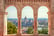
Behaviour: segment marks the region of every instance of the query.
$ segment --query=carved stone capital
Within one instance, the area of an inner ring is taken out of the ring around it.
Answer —
[[[6,14],[7,16],[8,12],[0,12],[0,15],[5,15]]]

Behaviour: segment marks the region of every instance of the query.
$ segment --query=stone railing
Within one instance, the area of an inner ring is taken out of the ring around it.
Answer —
[[[20,35],[23,36],[34,36],[33,34],[22,34],[24,35]],[[41,34],[39,35],[38,36],[51,36],[47,34]],[[12,34],[9,34],[6,36],[18,36],[15,34],[16,35]],[[35,35],[36,36],[37,36],[38,35]]]

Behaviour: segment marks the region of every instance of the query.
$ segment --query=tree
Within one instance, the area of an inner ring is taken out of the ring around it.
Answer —
[[[10,34],[16,34],[17,32],[17,30],[16,25],[15,25],[11,22],[7,22],[7,33]]]
[[[33,32],[34,32],[32,27],[29,27],[27,31],[27,34],[33,34]]]
[[[46,28],[42,28],[42,30],[38,30],[38,33],[41,34],[48,34],[48,29]]]

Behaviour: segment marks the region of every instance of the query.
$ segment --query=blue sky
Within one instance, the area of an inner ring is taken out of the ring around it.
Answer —
[[[23,19],[26,15],[27,18],[33,18],[33,11],[32,7],[28,6],[27,6],[23,8],[22,11],[22,17]],[[10,18],[17,18],[17,9],[13,6],[8,7],[5,11],[5,12],[9,12],[8,13],[7,17]],[[38,18],[48,18],[47,11],[48,13],[48,8],[44,6],[43,6],[39,8],[38,11]]]

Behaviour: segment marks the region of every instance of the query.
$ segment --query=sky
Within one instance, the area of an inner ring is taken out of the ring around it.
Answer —
[[[27,6],[23,8],[22,11],[22,17],[23,19],[26,15],[27,18],[34,18],[33,15],[33,11],[32,7],[28,6]],[[9,7],[4,11],[9,13],[8,14],[7,17],[10,18],[17,18],[17,11],[16,7],[12,6]],[[47,7],[43,6],[41,6],[38,10],[38,18],[48,18],[47,12],[49,11]]]
[[[27,18],[33,18],[33,9],[29,6],[27,6],[23,8],[22,11],[22,17],[23,19],[26,15]]]
[[[10,18],[17,18],[17,9],[13,6],[8,7],[5,11],[5,12],[9,12],[8,13],[7,17]]]
[[[38,10],[38,18],[48,18],[48,16],[47,12],[49,11],[47,7],[43,6],[41,6]]]

